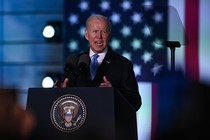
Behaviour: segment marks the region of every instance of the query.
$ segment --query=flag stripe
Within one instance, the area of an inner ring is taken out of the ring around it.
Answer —
[[[193,79],[194,80],[199,80],[199,66],[198,61],[199,63],[198,53],[199,48],[198,44],[199,44],[198,38],[199,40],[198,34],[199,36],[199,0],[186,0],[185,3],[185,27],[187,36],[189,40],[189,44],[186,45],[185,52],[185,68],[186,76]]]
[[[209,63],[210,57],[209,52],[210,54],[210,48],[209,43],[210,45],[210,38],[209,40],[210,34],[210,21],[208,17],[208,15],[210,12],[210,1],[208,0],[200,0],[200,9],[199,7],[200,12],[199,21],[200,19],[199,28],[199,32],[200,30],[199,37],[199,60],[200,70],[199,68],[200,76],[200,81],[205,83],[210,84],[210,72],[209,74],[210,69],[210,65]]]
[[[152,84],[149,82],[139,82],[138,84],[140,93],[142,98],[142,103],[143,103],[140,110],[138,110],[137,115],[137,121],[138,135],[138,139],[141,140],[151,140],[151,132],[152,120],[151,116],[152,108]]]

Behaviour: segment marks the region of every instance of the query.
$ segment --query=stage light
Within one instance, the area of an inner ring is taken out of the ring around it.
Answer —
[[[46,77],[43,77],[42,82],[42,87],[45,88],[52,88],[53,87],[55,82],[58,81],[60,82],[61,80],[61,74],[59,73],[48,73],[44,76]]]
[[[47,76],[48,77],[44,77],[42,81],[42,87],[46,88],[50,88],[53,87],[54,83],[53,79],[52,78]]]
[[[60,43],[62,40],[62,25],[61,21],[49,21],[49,23],[48,21],[43,29],[42,34],[47,42],[52,43]]]
[[[52,27],[54,26],[48,25],[44,28],[43,32],[43,36],[47,38],[50,38],[54,36],[55,34],[55,29]]]

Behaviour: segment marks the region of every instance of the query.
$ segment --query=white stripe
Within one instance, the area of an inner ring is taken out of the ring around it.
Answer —
[[[199,36],[199,61],[200,67],[199,65],[200,77],[200,81],[203,82],[210,84],[210,61],[209,63],[210,57],[210,26],[210,21],[208,17],[210,12],[210,1],[208,0],[200,0],[200,8],[199,6],[200,12],[200,16],[199,14],[200,19],[199,28],[200,33]]]
[[[137,119],[138,135],[138,139],[141,140],[150,140],[151,138],[151,121],[152,103],[152,90],[151,83],[142,82],[138,82],[140,83],[138,84],[141,97],[142,97],[142,105],[138,112],[137,113]]]
[[[185,9],[184,11],[185,0],[181,0],[177,1],[173,0],[169,0],[169,5],[175,8],[178,16],[179,16],[178,19],[175,17],[169,18],[168,35],[168,40],[174,41],[178,41],[176,40],[173,39],[179,37],[178,39],[180,38],[184,38],[183,34],[184,26],[184,15]],[[180,46],[182,47],[175,49],[175,69],[183,70],[183,73],[185,70],[185,63],[184,50],[185,46],[183,45]],[[171,60],[171,52],[169,48],[168,51],[168,64],[170,70]],[[177,40],[180,41],[182,45],[184,41],[182,40]],[[177,22],[182,22],[180,23],[175,23]],[[182,31],[181,31],[177,31],[181,29]],[[176,26],[179,25],[178,27]],[[173,13],[172,15],[174,15]],[[181,24],[181,28],[180,26]]]

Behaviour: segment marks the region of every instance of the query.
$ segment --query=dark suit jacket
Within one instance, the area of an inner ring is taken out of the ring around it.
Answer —
[[[106,76],[107,80],[111,82],[112,86],[122,94],[130,103],[137,111],[140,108],[141,104],[141,97],[138,90],[138,86],[137,83],[133,69],[133,65],[131,61],[124,57],[111,50],[110,46],[109,48],[108,46],[108,51],[102,63],[99,67],[96,74],[94,79],[92,81],[90,78],[90,71],[88,70],[83,71],[80,75],[76,80],[76,86],[81,87],[87,86],[91,86],[98,87],[103,81],[103,76]],[[89,55],[89,50],[87,50],[79,55],[79,56],[85,53]]]

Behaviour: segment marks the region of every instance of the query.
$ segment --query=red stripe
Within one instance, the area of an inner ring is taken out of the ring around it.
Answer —
[[[199,51],[199,12],[199,0],[185,0],[185,27],[187,36],[189,40],[189,44],[186,45],[185,52],[185,64],[186,76],[191,79],[195,80],[199,80],[199,55],[198,57]]]

